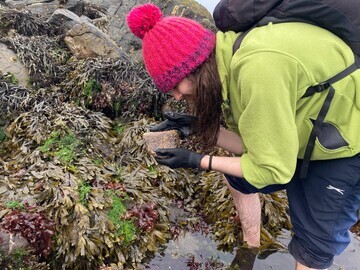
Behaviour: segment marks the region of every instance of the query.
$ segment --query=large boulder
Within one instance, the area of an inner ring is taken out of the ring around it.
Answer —
[[[122,54],[121,50],[110,37],[101,31],[96,27],[88,23],[79,23],[69,30],[65,38],[65,41],[71,52],[79,58],[93,58],[99,56],[109,58],[120,58],[121,54]]]

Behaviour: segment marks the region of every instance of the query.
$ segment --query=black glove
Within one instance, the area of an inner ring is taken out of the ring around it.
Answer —
[[[159,164],[165,165],[169,167],[174,169],[177,168],[189,168],[200,169],[200,165],[201,159],[206,155],[202,154],[199,154],[195,152],[186,149],[180,148],[162,148],[155,150],[156,154],[155,158]]]
[[[170,112],[165,112],[164,116],[167,120],[164,121],[152,127],[150,127],[150,131],[153,132],[159,131],[174,130],[178,130],[180,133],[180,137],[183,139],[187,137],[192,133],[191,126],[196,119],[196,117],[192,115],[187,114],[183,114]]]

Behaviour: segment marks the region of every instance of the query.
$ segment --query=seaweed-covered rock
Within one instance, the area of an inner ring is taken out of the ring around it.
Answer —
[[[15,30],[18,34],[26,36],[41,35],[53,36],[58,33],[58,29],[48,23],[42,19],[27,11],[20,11],[16,9],[0,9],[0,33],[3,36],[7,35],[10,30]]]
[[[50,0],[30,0],[18,1],[8,0],[4,3],[11,8],[24,9],[41,18],[46,21],[56,10],[61,8],[69,10],[80,16],[84,15],[91,19],[96,26],[99,23],[105,26],[103,30],[120,48],[127,52],[134,50],[138,50],[140,46],[139,40],[130,32],[125,22],[125,17],[132,7],[136,5],[145,3],[148,1],[141,0],[121,1],[107,0],[93,1],[83,0],[85,1],[73,0],[66,1]],[[201,5],[194,0],[173,0],[169,1],[154,1],[163,11],[167,15],[176,15],[188,17],[197,20],[205,26],[211,29],[215,29],[214,23],[210,13]],[[101,22],[97,21],[101,17]]]
[[[22,113],[27,112],[33,109],[38,109],[36,110],[41,111],[47,106],[53,106],[57,107],[61,106],[64,97],[59,88],[55,87],[48,89],[40,88],[42,89],[35,90],[27,88],[14,84],[11,77],[9,79],[7,76],[1,75],[0,78],[0,108],[1,112],[0,117],[0,126],[9,124],[17,117]]]
[[[56,23],[50,23],[42,15],[27,11],[37,1],[6,1],[6,5],[16,2],[25,4],[14,8],[4,7],[2,0],[0,11],[0,26],[1,42],[16,53],[16,57],[30,73],[26,86],[20,85],[9,72],[0,74],[0,224],[9,231],[20,230],[14,224],[14,219],[32,225],[24,228],[32,244],[23,260],[24,264],[13,264],[0,253],[0,266],[19,267],[33,269],[98,269],[105,266],[114,269],[137,269],[146,257],[150,257],[170,239],[175,238],[184,230],[213,231],[220,248],[231,249],[242,242],[240,225],[229,193],[219,173],[180,169],[175,170],[159,165],[149,152],[143,135],[153,121],[161,119],[162,111],[187,109],[182,104],[174,106],[173,99],[157,90],[142,63],[134,60],[133,54],[122,51],[112,60],[108,54],[95,53],[82,60],[65,43],[65,31]],[[102,0],[98,1],[84,1],[85,5],[76,14],[100,33],[100,41],[105,43],[114,41],[125,49],[140,49],[140,44],[133,36],[118,34],[128,32],[124,19],[125,14],[135,5],[146,1],[124,1]],[[274,238],[281,229],[290,227],[286,199],[283,193],[262,196],[263,214],[262,246],[274,245]],[[206,24],[208,13],[194,1],[176,1],[157,1],[164,13],[192,17]],[[74,1],[42,1],[41,5],[56,3],[68,13],[67,4]],[[195,150],[199,148],[194,140],[180,141],[180,146]],[[174,215],[179,212],[187,212],[180,218]],[[72,46],[81,46],[74,38]],[[74,16],[76,23],[79,18]]]
[[[47,87],[62,82],[65,78],[67,69],[65,65],[70,56],[71,55],[60,37],[27,36],[17,35],[4,39],[7,45],[15,51],[16,51],[18,58],[25,66],[28,70],[30,79],[28,84],[38,88]]]
[[[32,198],[35,203],[31,206],[46,214],[47,218],[54,222],[56,239],[52,251],[47,260],[68,269],[93,269],[107,263],[112,263],[119,266],[139,264],[144,256],[149,252],[154,252],[171,237],[168,208],[173,199],[191,197],[194,191],[191,187],[191,178],[184,170],[172,171],[165,167],[156,168],[154,158],[147,153],[146,145],[142,136],[149,124],[145,121],[130,123],[123,133],[115,127],[111,121],[102,114],[78,108],[67,104],[62,108],[46,107],[41,108],[37,107],[20,115],[8,128],[9,140],[2,144],[0,174],[3,180],[0,189],[6,191],[7,197],[0,197],[0,202],[4,204],[10,201],[20,202],[24,194]],[[41,238],[36,243],[42,245]],[[8,214],[3,217],[5,221]]]
[[[68,77],[68,79],[62,82],[62,88],[67,91],[70,99],[92,110],[104,112],[109,118],[119,118],[130,120],[136,120],[144,116],[160,118],[162,114],[162,108],[166,101],[166,96],[157,90],[151,79],[142,65],[134,61],[126,54],[122,54],[120,59],[88,59],[76,64]]]

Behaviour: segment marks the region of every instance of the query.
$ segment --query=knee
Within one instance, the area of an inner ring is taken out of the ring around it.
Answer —
[[[317,269],[326,269],[330,267],[333,263],[334,257],[334,255],[309,248],[304,246],[301,240],[295,236],[294,237],[289,244],[288,248],[290,253],[295,259],[296,261],[305,266],[310,268]]]

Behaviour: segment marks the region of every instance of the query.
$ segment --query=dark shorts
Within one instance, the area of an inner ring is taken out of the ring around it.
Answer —
[[[243,179],[225,175],[230,185],[241,192],[247,194],[260,192],[261,193],[269,193],[285,189],[288,197],[291,221],[293,226],[294,236],[289,245],[289,251],[297,261],[308,267],[319,269],[325,269],[332,265],[334,255],[340,254],[347,246],[350,242],[350,236],[349,231],[350,227],[356,223],[358,219],[357,211],[360,209],[360,155],[353,157],[333,160],[313,161],[310,162],[309,170],[307,179],[299,179],[301,160],[298,161],[297,168],[293,178],[287,185],[271,185],[261,189],[256,188]]]

